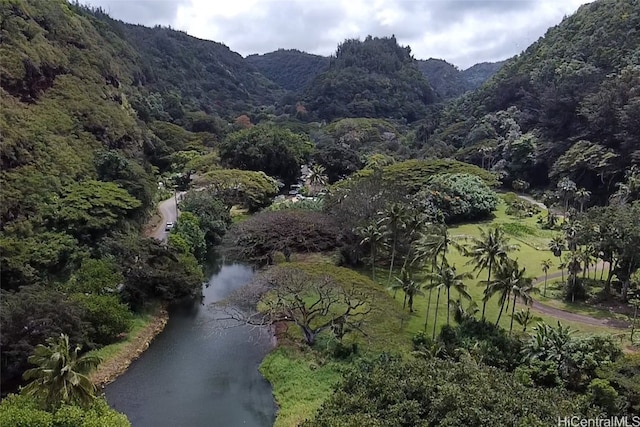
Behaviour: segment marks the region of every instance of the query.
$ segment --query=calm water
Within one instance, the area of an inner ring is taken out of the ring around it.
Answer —
[[[204,304],[194,308],[173,311],[165,329],[152,343],[147,351],[131,365],[128,371],[105,389],[106,398],[112,407],[126,414],[134,427],[271,426],[275,418],[275,406],[270,385],[258,372],[258,367],[262,359],[270,349],[272,337],[266,331],[240,327],[221,329],[215,317],[221,314],[207,305],[213,302],[221,300],[231,291],[247,283],[253,274],[250,268],[236,264],[224,266],[210,278],[209,285],[204,290]]]

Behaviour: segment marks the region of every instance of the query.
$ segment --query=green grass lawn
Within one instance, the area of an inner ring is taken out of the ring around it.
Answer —
[[[279,405],[278,415],[274,427],[296,426],[308,418],[312,418],[320,406],[331,394],[335,385],[343,378],[340,372],[341,366],[339,362],[322,363],[314,352],[295,348],[281,346],[269,354],[263,361],[260,367],[260,372],[273,384],[273,393]]]
[[[449,228],[450,235],[458,238],[460,243],[465,243],[466,238],[480,236],[480,228],[502,224],[512,242],[520,247],[509,256],[516,259],[521,267],[525,267],[528,275],[535,278],[544,276],[541,266],[542,261],[549,259],[557,266],[557,260],[547,248],[549,242],[557,232],[542,229],[537,223],[535,217],[520,219],[505,214],[506,205],[502,202],[498,207],[493,220],[477,223],[460,225]],[[415,297],[414,306],[416,312],[411,315],[405,330],[405,335],[410,336],[424,329],[425,317],[427,310],[428,295]],[[482,270],[477,278],[466,281],[468,292],[481,310],[484,286],[477,283],[487,279],[487,270]],[[466,264],[470,259],[452,248],[448,256],[449,264],[455,266],[458,271],[473,271],[473,266]],[[568,321],[561,322],[580,332],[589,333],[605,333],[620,334],[619,330],[605,327],[601,328]],[[575,307],[558,301],[558,308],[579,312],[596,317],[612,317],[607,311],[591,308],[588,313],[585,307]],[[497,295],[487,303],[486,316],[489,321],[496,321],[500,308]],[[440,306],[437,318],[436,335],[442,325],[446,324],[446,295],[444,291],[440,298]],[[437,292],[434,290],[429,308],[429,331],[433,326],[433,320],[435,313]],[[388,269],[380,268],[375,270],[377,281],[383,286],[387,286]],[[509,329],[511,308],[501,316],[500,326]],[[555,324],[558,319],[532,311],[535,315],[541,317],[545,323]],[[459,298],[453,290],[450,298],[455,300]],[[517,304],[516,311],[525,307],[521,304]],[[549,274],[560,270],[552,267]],[[401,303],[402,296],[400,291],[397,296]],[[535,294],[534,299],[540,299],[540,294]],[[541,282],[537,287],[541,290],[542,286]],[[369,273],[365,268],[362,273]],[[514,330],[519,326],[514,323]],[[531,233],[530,237],[524,233]]]

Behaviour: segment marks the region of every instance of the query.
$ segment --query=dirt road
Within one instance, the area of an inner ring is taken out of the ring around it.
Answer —
[[[533,309],[543,314],[555,317],[559,319],[593,326],[606,327],[620,329],[628,329],[628,323],[624,321],[616,319],[597,318],[585,315],[574,313],[554,307],[535,301],[533,301],[532,306]],[[548,275],[547,280],[548,281],[558,278],[562,276],[562,272],[557,272]],[[534,279],[534,284],[544,283],[544,276]],[[598,266],[599,269],[606,267],[602,262]]]

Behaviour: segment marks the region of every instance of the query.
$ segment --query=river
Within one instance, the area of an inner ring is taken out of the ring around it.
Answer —
[[[113,408],[126,414],[134,427],[208,427],[217,426],[232,427],[239,426],[260,427],[273,425],[276,409],[270,384],[257,372],[260,362],[270,349],[272,344],[271,335],[266,331],[244,326],[225,329],[218,326],[221,321],[214,319],[220,312],[210,307],[210,303],[221,300],[233,290],[247,283],[254,274],[250,268],[238,264],[224,265],[212,276],[204,290],[203,304],[199,306],[172,310],[166,328],[151,344],[149,348],[122,376],[105,388],[106,399]]]

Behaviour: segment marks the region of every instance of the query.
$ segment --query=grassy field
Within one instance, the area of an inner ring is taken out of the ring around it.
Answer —
[[[260,370],[264,377],[268,379],[273,386],[273,393],[280,406],[274,427],[296,426],[308,418],[312,417],[320,406],[330,395],[335,384],[339,382],[342,376],[340,372],[343,365],[337,362],[322,363],[314,352],[292,347],[280,346],[266,357],[261,364]]]

